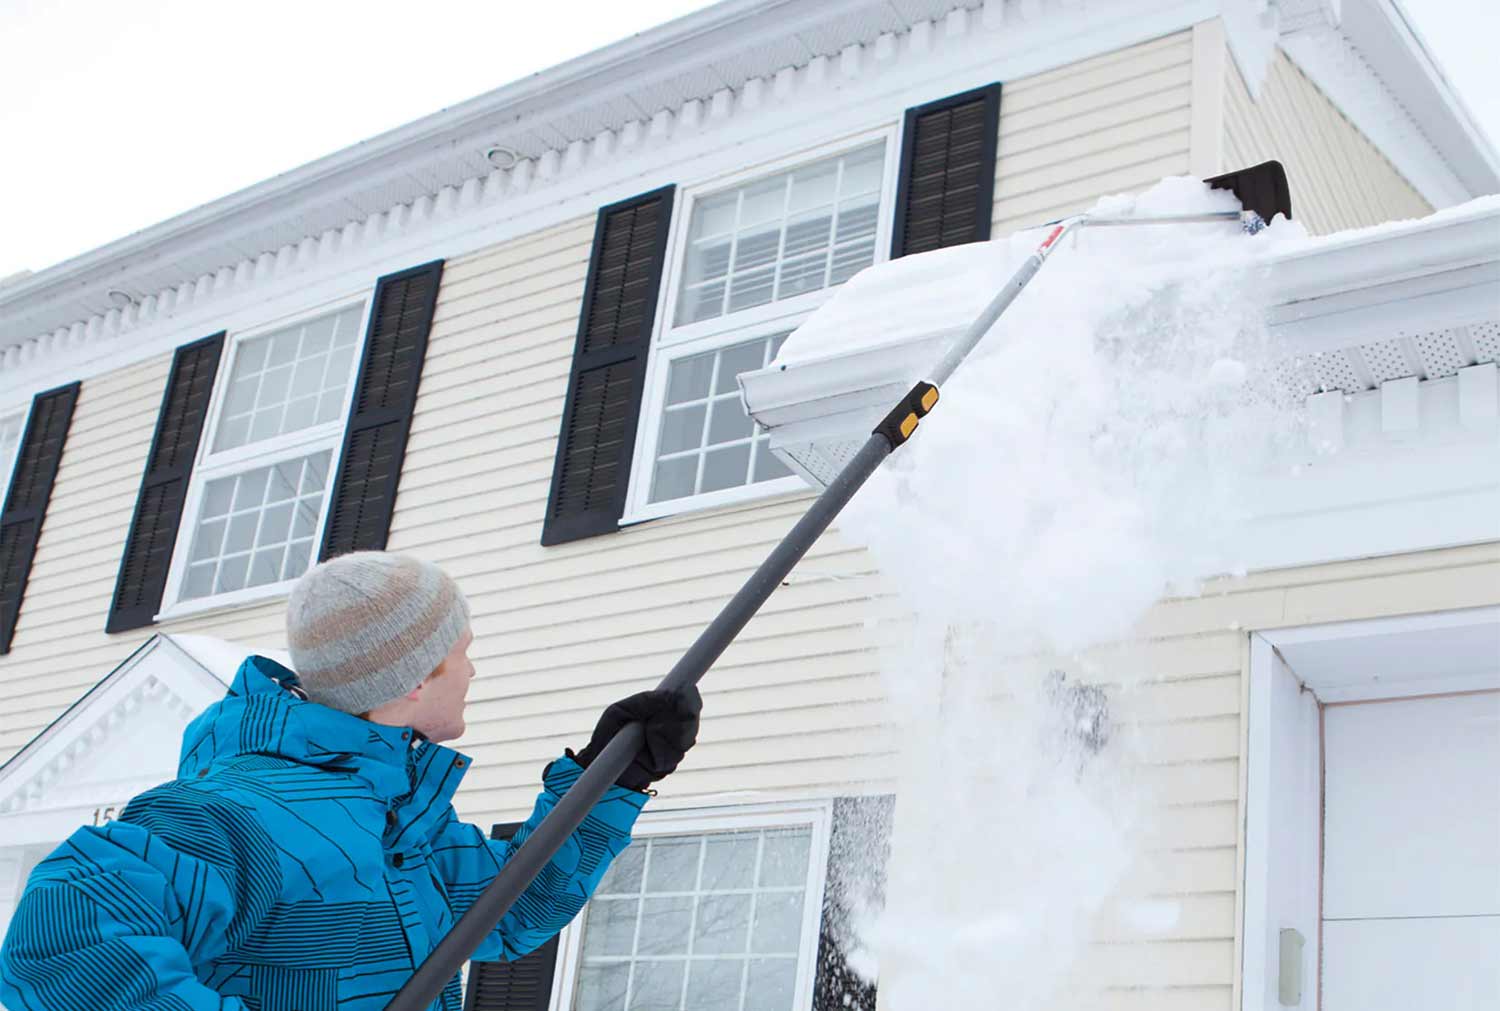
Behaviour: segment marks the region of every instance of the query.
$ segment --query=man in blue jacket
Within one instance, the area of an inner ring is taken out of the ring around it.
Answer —
[[[195,720],[185,733],[178,778],[133,799],[117,822],[79,829],[35,869],[0,950],[0,1002],[13,1011],[370,1011],[382,1008],[622,724],[644,721],[647,741],[636,760],[489,935],[477,959],[517,959],[548,940],[578,913],[614,858],[625,849],[650,783],[672,772],[695,740],[701,701],[696,693],[641,693],[607,708],[583,752],[568,751],[546,767],[534,812],[511,842],[491,842],[479,828],[459,821],[450,802],[470,760],[438,743],[462,735],[466,692],[474,674],[468,606],[455,583],[432,564],[385,552],[361,552],[318,565],[298,581],[288,605],[288,640],[295,673],[262,656],[245,659],[227,696]],[[460,1011],[460,984],[456,975],[432,1009]]]

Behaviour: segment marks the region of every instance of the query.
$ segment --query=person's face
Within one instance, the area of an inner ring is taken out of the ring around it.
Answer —
[[[468,688],[476,672],[467,654],[473,638],[471,630],[466,630],[437,668],[408,698],[411,705],[405,716],[406,723],[432,741],[441,742],[456,739],[465,731],[464,713]]]

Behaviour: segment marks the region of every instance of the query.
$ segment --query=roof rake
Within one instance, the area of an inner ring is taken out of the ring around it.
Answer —
[[[871,433],[866,441],[661,681],[661,690],[678,690],[698,682],[883,461],[909,439],[921,421],[938,404],[940,388],[1037,273],[1066,234],[1091,227],[1184,224],[1236,220],[1252,235],[1279,214],[1291,218],[1290,196],[1281,163],[1270,161],[1205,180],[1211,187],[1233,193],[1242,209],[1178,215],[1094,216],[1087,213],[1055,222],[1042,242],[960,336],[924,380],[916,383]],[[631,724],[620,730],[525,841],[387,1005],[385,1011],[425,1011],[626,768],[642,746],[645,737],[641,724]]]

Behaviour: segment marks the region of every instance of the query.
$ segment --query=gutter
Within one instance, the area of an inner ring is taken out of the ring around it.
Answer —
[[[1269,324],[1274,333],[1305,351],[1331,350],[1357,340],[1369,340],[1371,332],[1401,329],[1401,320],[1415,316],[1428,328],[1462,324],[1493,316],[1500,299],[1500,198],[1494,196],[1421,219],[1341,233],[1283,253],[1267,250]],[[773,447],[864,425],[904,391],[941,355],[957,330],[949,327],[896,343],[875,344],[747,373],[739,377],[747,412],[772,432]]]

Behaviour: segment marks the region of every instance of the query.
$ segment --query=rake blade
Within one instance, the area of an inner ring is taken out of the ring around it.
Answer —
[[[1278,212],[1290,221],[1292,216],[1289,190],[1285,172],[1280,162],[1272,160],[1247,168],[1227,173],[1205,180],[1211,187],[1230,191],[1237,197],[1245,210],[1253,212],[1265,223],[1270,223]]]

